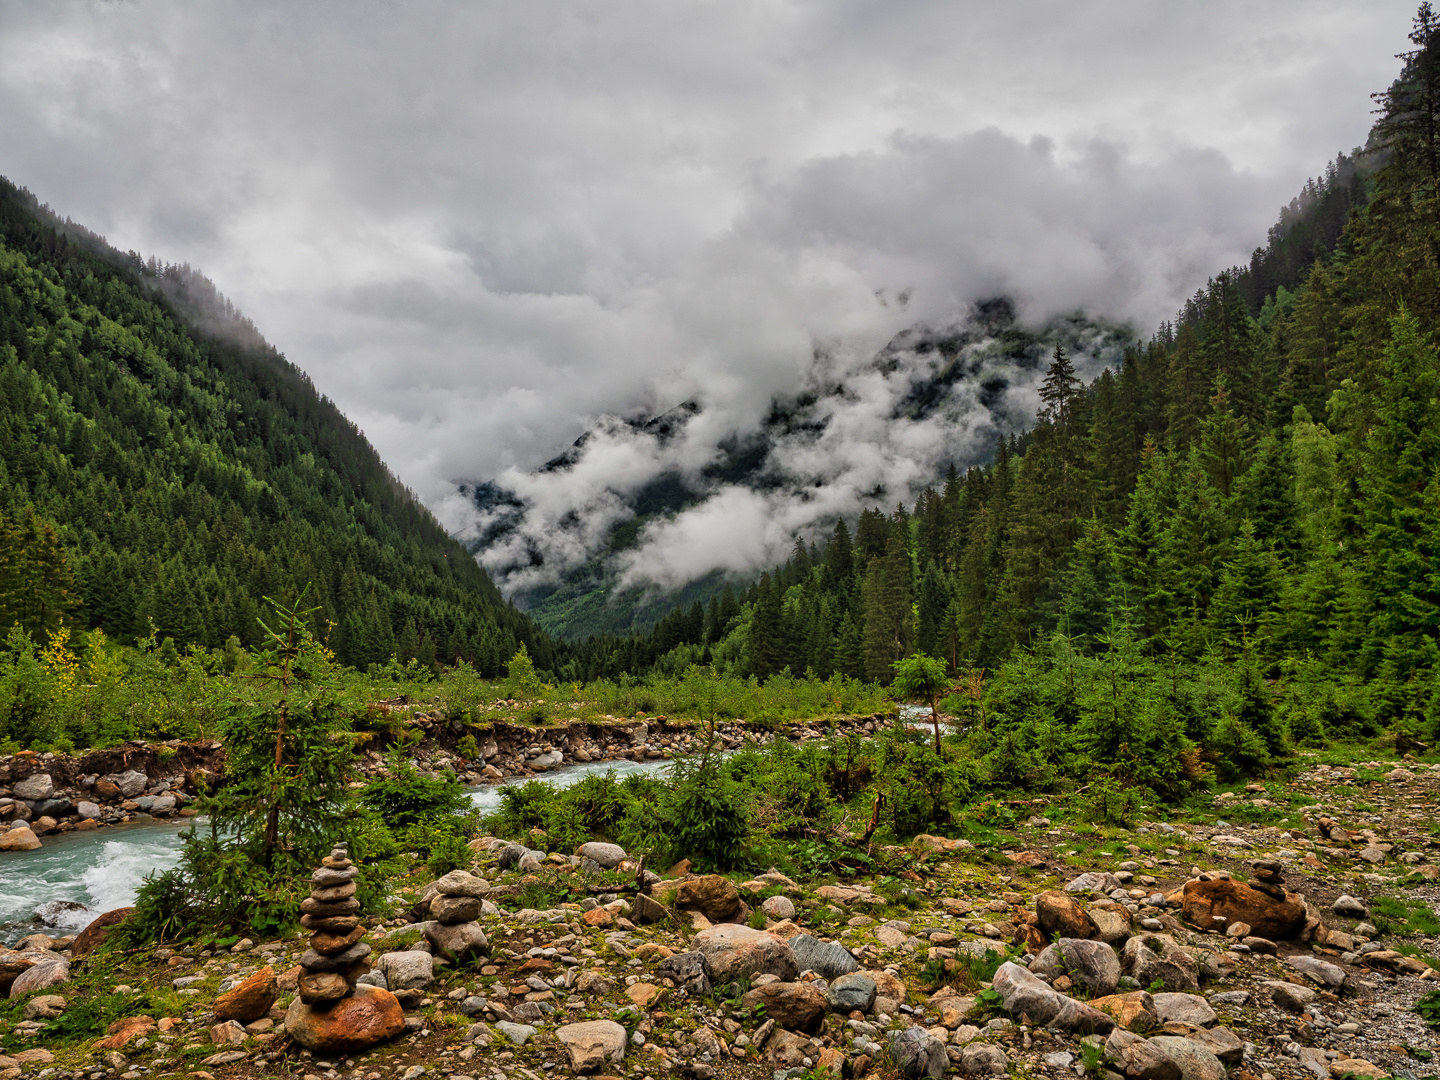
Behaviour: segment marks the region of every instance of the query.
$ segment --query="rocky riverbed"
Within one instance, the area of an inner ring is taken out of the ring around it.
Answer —
[[[401,1080],[427,1077],[515,1080],[584,1073],[642,1078],[758,1076],[1106,1075],[1151,1080],[1191,1080],[1434,1075],[1440,1043],[1412,1006],[1440,984],[1430,958],[1440,949],[1433,812],[1440,767],[1394,763],[1308,769],[1295,781],[1228,795],[1188,820],[1150,821],[1126,830],[1054,823],[1058,808],[1040,799],[1007,807],[1016,823],[974,843],[925,836],[902,848],[877,848],[875,873],[799,882],[785,875],[647,877],[614,845],[592,844],[570,853],[477,838],[473,872],[433,889],[420,877],[395,884],[409,912],[387,923],[361,923],[374,968],[362,981],[391,993],[406,1011],[399,1037],[348,1057],[303,1049],[285,1034],[306,940],[242,941],[227,950],[158,949],[114,963],[89,950],[98,930],[71,942],[36,938],[0,958],[13,997],[0,1023],[0,1076],[283,1076]],[[432,907],[444,896],[442,919],[471,918],[484,955],[455,965],[445,959]],[[78,1036],[92,995],[122,1014]]]

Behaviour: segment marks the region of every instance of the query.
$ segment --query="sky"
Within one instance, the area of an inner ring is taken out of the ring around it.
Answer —
[[[1246,259],[1287,201],[1337,153],[1364,142],[1372,93],[1395,77],[1413,2],[1091,2],[557,0],[542,4],[406,2],[0,2],[0,173],[116,245],[201,269],[364,430],[393,469],[453,528],[467,524],[457,479],[521,478],[602,418],[703,400],[708,431],[753,429],[771,398],[803,383],[819,346],[864,356],[913,323],[944,320],[977,299],[1009,294],[1030,321],[1079,308],[1148,331],[1216,271]]]

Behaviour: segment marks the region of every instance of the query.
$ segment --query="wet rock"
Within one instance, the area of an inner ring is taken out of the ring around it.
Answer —
[[[608,1061],[617,1064],[623,1059],[626,1045],[626,1029],[617,1023],[608,1019],[564,1025],[555,1032],[556,1039],[569,1051],[573,1071],[578,1074],[592,1073],[599,1069]]]
[[[795,956],[789,945],[774,935],[737,924],[722,924],[703,931],[694,940],[697,950],[703,955],[707,975],[712,985],[723,985],[734,979],[762,974],[771,974],[783,981],[793,981],[799,973]]]
[[[830,982],[826,995],[826,1002],[832,1010],[844,1014],[857,1010],[866,1013],[872,1011],[878,990],[875,982],[867,976],[856,972],[840,976]],[[954,1023],[945,1025],[954,1028]]]
[[[285,1017],[285,1031],[295,1042],[321,1056],[332,1057],[360,1052],[400,1033],[405,1027],[403,1011],[399,1002],[392,993],[374,986],[357,983],[352,994],[322,1010],[311,1007],[297,997],[290,1006]]]
[[[826,1011],[826,995],[809,983],[775,982],[752,989],[742,997],[742,1004],[749,1007],[764,1005],[766,1016],[774,1019],[778,1025],[786,1029],[812,1034],[819,1030]]]
[[[81,957],[97,949],[133,911],[134,907],[122,907],[107,911],[89,923],[74,940],[69,951],[72,958]]]
[[[828,980],[860,970],[861,966],[850,951],[838,943],[826,942],[807,934],[799,934],[789,938],[789,946],[800,971],[810,970]]]
[[[574,853],[584,858],[589,858],[595,862],[603,869],[613,869],[617,867],[628,857],[621,845],[591,841],[580,845]]]
[[[1116,1023],[1110,1016],[1058,992],[1024,968],[1012,962],[1007,962],[998,969],[992,984],[994,990],[1001,995],[1006,1010],[1017,1019],[1024,1015],[1034,1024],[1083,1033],[1109,1032]]]
[[[1162,1023],[1177,1021],[1203,1028],[1213,1025],[1217,1020],[1217,1015],[1206,1000],[1198,995],[1185,993],[1160,993],[1153,996],[1154,1009]]]
[[[1038,894],[1035,904],[1039,925],[1047,936],[1058,938],[1089,939],[1097,935],[1097,928],[1078,901],[1064,892],[1051,890]]]
[[[1112,947],[1102,942],[1069,938],[1062,938],[1043,951],[1032,963],[1030,969],[1034,974],[1055,977],[1065,974],[1074,982],[1082,983],[1098,996],[1109,996],[1117,989],[1121,973],[1120,961]]]
[[[26,851],[39,849],[42,845],[39,839],[29,826],[22,822],[17,822],[4,832],[0,834],[0,851]]]
[[[890,1033],[891,1056],[900,1075],[908,1080],[919,1080],[923,1077],[933,1080],[939,1080],[946,1068],[948,1061],[944,1045],[922,1027],[913,1027]]]
[[[277,977],[273,968],[265,966],[233,988],[216,999],[212,1009],[219,1020],[234,1020],[246,1025],[265,1016],[278,998]]]
[[[1207,929],[1215,925],[1216,919],[1249,924],[1253,935],[1276,941],[1295,937],[1303,930],[1306,920],[1305,902],[1295,894],[1281,889],[1283,899],[1241,882],[1229,879],[1195,880],[1187,881],[1179,892],[1170,896],[1171,903],[1178,901],[1183,916],[1195,926]]]
[[[1144,987],[1152,987],[1158,980],[1167,992],[1198,992],[1199,965],[1190,953],[1176,944],[1168,934],[1148,934],[1129,939],[1122,948],[1120,956],[1122,971]]]

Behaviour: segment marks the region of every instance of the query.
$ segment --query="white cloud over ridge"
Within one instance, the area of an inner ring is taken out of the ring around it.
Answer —
[[[624,497],[667,470],[699,477],[726,436],[756,431],[772,399],[792,397],[812,378],[816,347],[850,373],[906,325],[945,322],[976,300],[1006,292],[1032,324],[1077,308],[1148,329],[1213,272],[1245,257],[1304,179],[1366,135],[1370,93],[1392,79],[1414,2],[1167,3],[1027,1],[998,5],[929,0],[733,3],[567,0],[545,5],[223,3],[0,0],[0,172],[116,244],[200,267],[363,428],[392,467],[455,530],[478,527],[456,479],[495,477],[528,500],[562,566],[625,518]],[[850,437],[790,448],[797,473],[824,473],[825,499],[879,475],[891,486],[938,459],[927,428],[872,431],[881,401],[830,420]],[[780,508],[716,490],[715,523],[678,519],[652,534],[647,563],[666,581],[688,574],[703,550],[751,551],[758,537],[794,528],[822,498]],[[690,398],[704,407],[663,450],[635,443],[614,417],[659,412]],[[603,429],[566,485],[535,468],[597,422]],[[734,528],[732,542],[686,549],[688,535]],[[559,528],[573,511],[585,528]]]

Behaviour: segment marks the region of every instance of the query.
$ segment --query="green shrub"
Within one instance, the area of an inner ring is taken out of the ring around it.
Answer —
[[[388,777],[372,781],[361,793],[360,800],[363,805],[378,813],[392,830],[400,830],[424,820],[451,815],[465,815],[474,811],[465,787],[448,770],[438,778],[423,777],[413,762],[396,751],[387,759]]]
[[[474,855],[463,836],[452,834],[445,834],[440,836],[431,844],[427,864],[428,869],[438,878],[454,870],[470,870],[473,865]]]

